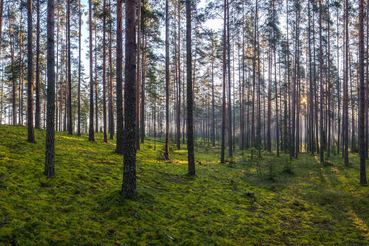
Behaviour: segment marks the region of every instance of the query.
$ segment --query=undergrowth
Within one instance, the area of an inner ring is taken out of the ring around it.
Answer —
[[[219,147],[196,147],[196,177],[187,177],[187,151],[171,148],[170,161],[160,160],[163,142],[157,142],[157,149],[153,149],[153,141],[148,140],[137,153],[138,201],[123,200],[119,194],[122,182],[123,157],[114,153],[115,141],[103,143],[101,134],[97,134],[95,143],[89,142],[87,136],[78,137],[62,133],[56,133],[56,179],[47,179],[44,174],[45,131],[35,130],[36,144],[26,142],[26,127],[0,126],[0,244],[9,245],[218,245],[368,245],[369,199],[368,187],[360,186],[358,180],[359,172],[357,154],[350,154],[351,167],[345,167],[339,155],[333,157],[326,163],[320,164],[317,156],[302,154],[290,162],[287,154],[278,158],[273,154],[259,158],[247,151],[241,152],[224,164],[219,163]]]

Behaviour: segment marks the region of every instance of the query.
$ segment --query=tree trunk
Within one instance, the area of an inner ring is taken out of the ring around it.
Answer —
[[[324,136],[323,115],[323,104],[324,98],[323,77],[323,56],[322,35],[322,5],[321,0],[319,0],[319,10],[320,8],[319,15],[319,47],[320,53],[319,57],[320,73],[320,162],[324,162]]]
[[[68,30],[68,39],[67,41],[68,47],[68,90],[69,88],[68,95],[68,132],[71,136],[73,132],[73,127],[72,122],[73,124],[72,117],[72,99],[71,101],[72,95],[72,88],[71,69],[71,35],[70,12],[70,7],[71,9],[70,2],[72,0],[67,0],[67,5],[68,11],[67,9],[67,14],[68,24],[67,22]]]
[[[230,31],[229,2],[230,1],[226,0],[227,1],[226,5],[227,17],[227,33],[226,37],[227,43],[227,51],[228,57],[227,61],[228,69],[228,134],[229,156],[233,158],[232,133],[232,111],[231,82],[231,66],[230,45]]]
[[[90,72],[90,105],[89,126],[89,141],[95,141],[94,136],[94,128],[93,124],[94,120],[94,107],[93,102],[94,104],[93,97],[93,67],[92,46],[92,0],[89,0],[89,52]],[[118,14],[121,13],[121,8],[120,11],[117,7],[117,10]],[[117,56],[118,58],[119,54],[117,51]],[[117,41],[117,47],[118,45],[118,39]],[[117,85],[118,83],[118,77],[117,79]],[[120,0],[116,1],[120,2]],[[117,71],[118,73],[118,69],[117,67]],[[118,3],[117,6],[119,5]]]
[[[191,26],[191,0],[186,0],[186,33],[187,65],[187,138],[188,160],[188,175],[192,176],[196,174],[195,169],[194,149],[193,126],[193,100],[192,77],[192,49]]]
[[[349,67],[348,64],[349,44],[349,38],[348,21],[349,23],[348,16],[348,9],[349,7],[348,0],[345,0],[345,65],[344,72],[345,70],[344,81],[344,124],[343,128],[344,132],[344,140],[343,138],[344,144],[344,163],[347,167],[348,165],[348,114],[348,71]]]
[[[222,131],[221,156],[221,163],[225,163],[225,146],[226,116],[226,69],[227,65],[226,56],[226,40],[227,32],[226,34],[227,22],[227,10],[226,12],[227,4],[227,0],[224,0],[224,18],[223,39],[223,86],[222,84],[223,89],[222,110]]]
[[[124,98],[125,114],[124,121],[125,125],[124,134],[124,149],[123,154],[124,158],[123,177],[122,189],[121,193],[123,197],[130,199],[137,199],[136,182],[136,150],[135,146],[136,134],[136,51],[136,41],[135,43],[136,35],[136,0],[126,0],[126,6],[125,10],[126,18],[126,30],[125,34],[126,39],[125,48],[125,79]]]
[[[28,75],[27,79],[28,81],[27,110],[27,117],[28,133],[28,137],[27,141],[32,143],[35,142],[34,130],[33,121],[33,66],[32,38],[32,31],[33,27],[32,22],[32,0],[28,0],[27,3],[28,9],[27,13],[28,17],[28,50]]]
[[[81,69],[81,35],[82,19],[81,0],[79,0],[79,14],[78,12],[79,18],[79,32],[78,37],[79,43],[78,50],[79,54],[78,61],[79,66],[78,69],[78,107],[78,113],[77,134],[79,137],[81,134],[81,125],[80,127],[81,121],[81,117],[80,113],[81,109]]]
[[[141,139],[141,143],[144,143],[145,137],[145,89],[146,69],[146,42],[145,35],[143,35],[143,46],[144,48],[142,52],[142,71],[141,94],[141,112],[140,123]]]
[[[180,120],[181,113],[181,3],[182,2],[178,1],[178,49],[178,90],[177,109],[177,113],[176,117],[177,117],[176,141],[177,145],[177,149],[180,150],[180,146],[181,128],[180,130],[181,124],[180,125],[181,119]]]
[[[107,119],[106,100],[106,36],[106,13],[107,15],[106,6],[106,0],[104,0],[103,3],[103,128],[104,140],[102,141],[106,142],[108,141],[107,132]]]
[[[140,119],[140,82],[139,84],[140,78],[140,61],[141,41],[141,0],[136,0],[138,1],[137,8],[138,12],[137,21],[137,57],[136,86],[136,137],[136,149],[139,150],[140,148],[140,128],[139,130],[140,124],[139,125]]]
[[[109,127],[110,139],[113,139],[114,133],[115,132],[114,125],[114,115],[113,96],[113,72],[112,53],[112,24],[111,5],[111,1],[109,0],[109,93],[108,99],[109,101]]]
[[[117,134],[116,153],[123,154],[123,111],[122,88],[122,0],[117,0],[117,45],[116,52],[117,56],[116,65],[116,94],[117,100],[116,98],[117,110]],[[133,0],[126,0],[131,1]]]
[[[45,175],[50,178],[55,177],[54,159],[55,147],[55,90],[55,72],[54,68],[55,64],[54,49],[54,0],[48,0],[47,17],[47,75],[48,79],[47,96],[47,115],[46,138],[46,144],[45,167]]]
[[[367,182],[366,176],[365,159],[366,155],[365,136],[365,89],[366,91],[364,80],[364,57],[365,53],[364,48],[364,0],[359,0],[359,65],[360,87],[359,99],[360,103],[359,122],[359,134],[360,156],[360,184],[365,185]]]
[[[170,0],[166,0],[165,5],[166,16],[165,19],[165,78],[166,86],[165,84],[166,101],[165,105],[166,111],[165,109],[166,119],[166,128],[165,147],[164,158],[165,160],[169,160],[169,12],[168,1]]]

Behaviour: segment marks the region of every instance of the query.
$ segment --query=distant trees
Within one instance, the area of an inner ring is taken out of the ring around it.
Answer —
[[[158,2],[145,0],[126,3],[134,10],[133,23],[123,21],[123,1],[99,0],[88,2],[88,22],[84,26],[82,16],[86,8],[81,1],[64,0],[55,2],[54,66],[55,106],[55,130],[81,135],[88,132],[90,141],[98,140],[101,132],[105,143],[116,134],[116,153],[135,152],[144,144],[146,137],[162,138],[164,159],[170,159],[170,141],[174,141],[178,149],[187,148],[189,152],[189,174],[195,174],[193,149],[197,145],[202,148],[220,145],[220,159],[223,164],[238,151],[234,146],[239,146],[240,151],[250,151],[260,157],[265,151],[278,156],[283,152],[290,155],[290,159],[297,158],[302,153],[318,154],[320,162],[329,161],[330,157],[341,152],[345,165],[349,165],[349,153],[360,152],[362,167],[362,184],[365,178],[363,152],[368,158],[369,121],[368,112],[369,82],[367,57],[369,37],[368,15],[369,5],[364,2],[322,0],[318,1],[275,0],[261,1],[212,1],[201,7],[194,2],[186,1],[186,9],[181,1],[165,1],[165,14]],[[45,2],[38,0],[19,3],[0,0],[0,40],[2,44],[0,62],[0,123],[29,126],[27,141],[34,142],[33,123],[36,129],[47,129],[49,106],[49,69],[44,47],[49,41],[45,32]],[[131,93],[135,93],[135,149],[131,146],[129,130],[133,121],[126,122],[131,116]],[[130,47],[131,39],[123,35],[123,24],[135,31],[137,43]],[[222,16],[223,25],[212,29],[206,24],[217,16]],[[88,28],[88,49],[84,50],[82,28]],[[89,71],[86,76],[84,69],[84,51],[89,62]],[[164,39],[159,27],[164,24]],[[35,3],[35,24],[32,18]],[[27,29],[24,25],[27,8]],[[129,67],[135,70],[133,79]],[[78,48],[78,58],[73,56]],[[126,91],[123,100],[123,85]],[[182,24],[186,19],[186,29]],[[130,49],[123,52],[123,47]]]

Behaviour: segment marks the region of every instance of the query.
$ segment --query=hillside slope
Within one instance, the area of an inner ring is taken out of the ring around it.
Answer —
[[[165,162],[160,160],[162,145],[158,145],[154,151],[154,141],[148,140],[137,153],[138,201],[123,200],[119,194],[122,182],[123,157],[112,152],[116,149],[113,143],[102,143],[102,135],[97,134],[97,143],[88,142],[87,136],[77,137],[58,132],[56,136],[56,178],[48,179],[43,175],[44,163],[45,131],[35,130],[37,144],[26,143],[26,127],[0,126],[0,245],[177,245],[321,245],[369,245],[369,189],[358,185],[358,167],[356,154],[349,156],[353,166],[344,167],[339,156],[333,158],[323,166],[314,157],[304,153],[290,164],[287,160],[287,155],[277,159],[274,155],[266,155],[259,162],[252,161],[246,152],[224,165],[219,163],[218,150],[204,145],[196,147],[197,175],[194,179],[187,176],[186,150],[172,150],[171,161]]]

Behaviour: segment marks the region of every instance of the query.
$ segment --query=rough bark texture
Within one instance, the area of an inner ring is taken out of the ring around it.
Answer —
[[[195,169],[194,146],[194,140],[193,131],[194,133],[193,124],[193,100],[192,77],[192,49],[191,26],[191,0],[186,0],[186,37],[187,43],[186,41],[187,61],[187,138],[188,160],[188,175],[196,175]]]
[[[27,13],[28,13],[28,63],[28,76],[27,81],[28,79],[27,98],[27,117],[28,133],[28,137],[27,141],[30,142],[35,142],[34,130],[33,123],[33,65],[32,38],[32,31],[33,27],[32,22],[32,0],[28,0],[27,4],[28,8],[26,9],[28,9]]]
[[[51,178],[55,176],[54,158],[55,148],[55,72],[54,68],[55,64],[54,51],[54,0],[48,0],[47,17],[47,79],[48,83],[47,90],[47,115],[46,138],[46,143],[45,166],[45,175]]]
[[[125,56],[125,81],[124,100],[125,114],[124,121],[125,125],[124,134],[124,149],[123,153],[124,159],[123,178],[122,191],[122,196],[129,199],[137,199],[136,182],[136,150],[135,146],[136,122],[136,47],[135,39],[136,37],[136,10],[136,0],[126,0],[126,33]]]

